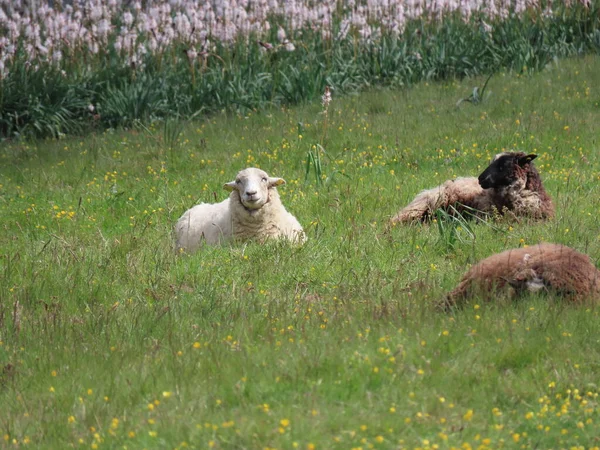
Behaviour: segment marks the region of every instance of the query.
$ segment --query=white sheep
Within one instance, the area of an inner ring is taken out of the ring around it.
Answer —
[[[452,214],[456,211],[488,214],[493,213],[503,214],[508,212],[517,217],[528,217],[536,219],[546,219],[554,216],[554,207],[551,199],[544,189],[540,176],[532,162],[538,155],[519,152],[504,152],[496,155],[486,170],[478,177],[463,177],[448,181],[435,188],[423,191],[408,205],[391,219],[392,223],[406,223],[427,220],[434,214],[435,210],[440,209]]]
[[[255,239],[262,241],[267,238],[285,238],[292,242],[303,243],[306,239],[303,229],[295,217],[286,210],[281,202],[276,186],[286,183],[282,178],[269,177],[267,173],[257,168],[247,168],[237,174],[235,181],[224,184],[223,188],[231,192],[230,197],[220,203],[212,204],[202,203],[186,211],[178,221],[175,227],[176,249],[190,253],[198,249],[202,243],[217,244],[230,239],[248,240]]]
[[[589,257],[569,247],[557,244],[545,243],[528,247],[511,249],[491,256],[482,260],[465,273],[457,287],[446,296],[444,307],[458,306],[468,299],[476,296],[482,299],[495,298],[499,292],[509,287],[514,294],[518,295],[526,291],[533,292],[546,291],[554,293],[575,302],[597,302],[600,298],[600,272],[591,261]]]

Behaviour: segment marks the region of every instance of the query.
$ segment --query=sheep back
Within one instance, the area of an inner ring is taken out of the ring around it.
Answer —
[[[600,293],[600,273],[588,256],[562,245],[546,243],[529,247],[507,250],[484,259],[475,265],[464,275],[456,288],[447,295],[446,306],[456,305],[468,298],[478,295],[485,299],[495,296],[496,293],[509,285],[517,295],[526,290],[532,291],[544,289],[569,298],[574,301],[581,301],[589,299],[596,301]]]
[[[214,204],[203,203],[195,206],[185,212],[175,225],[176,245],[178,250],[183,250],[189,253],[198,249],[203,241],[209,244],[217,244],[230,237],[232,233],[232,224],[229,205],[230,199],[228,198],[221,202]]]
[[[422,191],[413,201],[392,218],[392,222],[407,223],[426,220],[434,214],[434,211],[441,208],[447,211],[449,206],[453,206],[457,212],[462,212],[468,208],[473,208],[479,210],[489,209],[486,204],[490,202],[479,184],[478,179],[474,177],[461,177],[454,180],[447,181],[435,188]]]

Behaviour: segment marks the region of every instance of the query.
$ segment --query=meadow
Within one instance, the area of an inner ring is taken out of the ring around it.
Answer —
[[[434,307],[472,263],[495,252],[542,241],[564,243],[599,259],[600,153],[600,57],[555,60],[536,74],[500,71],[490,79],[483,95],[474,102],[474,86],[480,94],[487,77],[418,84],[410,89],[374,89],[359,95],[335,96],[326,112],[318,102],[291,108],[280,107],[242,114],[221,113],[192,123],[170,120],[54,140],[3,142],[0,149],[0,448],[115,448],[484,449],[511,448],[599,449],[600,311],[597,307],[570,305],[549,295],[492,303],[474,301],[448,314]],[[457,176],[478,174],[495,153],[513,148],[539,154],[536,163],[558,212],[555,218],[545,223],[501,219],[467,223],[440,218],[436,223],[389,227],[387,220],[421,190]],[[288,182],[278,189],[285,205],[304,225],[309,240],[301,247],[278,242],[235,244],[204,248],[193,256],[175,254],[171,227],[184,210],[199,202],[225,199],[223,184],[246,166],[258,166]]]

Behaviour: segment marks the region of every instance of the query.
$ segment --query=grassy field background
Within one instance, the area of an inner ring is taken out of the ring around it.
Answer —
[[[456,103],[483,85],[485,78],[419,85],[409,90],[377,90],[333,100],[326,115],[320,104],[234,116],[216,116],[203,122],[183,124],[172,121],[56,141],[2,143],[0,150],[0,406],[0,446],[43,448],[422,448],[599,448],[600,310],[539,297],[508,304],[474,303],[446,315],[433,306],[453,286],[471,263],[503,249],[545,241],[568,244],[598,260],[600,256],[600,232],[597,216],[600,203],[600,61],[599,57],[555,61],[537,75],[499,73],[490,80],[482,103]],[[456,176],[478,174],[496,152],[515,149],[538,153],[537,165],[558,212],[555,219],[544,223],[498,221],[387,227],[387,220],[420,191]],[[279,190],[285,206],[304,224],[309,240],[300,248],[275,242],[204,248],[192,257],[175,255],[171,227],[184,210],[199,202],[225,199],[224,183],[246,166],[257,166],[288,181]]]

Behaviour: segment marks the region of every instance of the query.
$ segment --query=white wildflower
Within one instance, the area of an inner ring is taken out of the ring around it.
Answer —
[[[187,51],[186,53],[190,63],[194,61],[197,57],[198,55],[197,51],[193,48],[192,48],[188,50]]]
[[[482,28],[485,33],[490,34],[492,31],[492,26],[487,23],[482,19],[481,22]]]
[[[322,97],[322,104],[325,110],[327,110],[332,100],[331,90],[329,86],[325,86],[325,91]]]
[[[286,34],[284,29],[280,26],[278,28],[277,34],[277,38],[279,42],[284,43],[286,40]]]
[[[122,19],[124,24],[128,27],[132,25],[134,18],[130,11],[126,11],[123,15]]]

